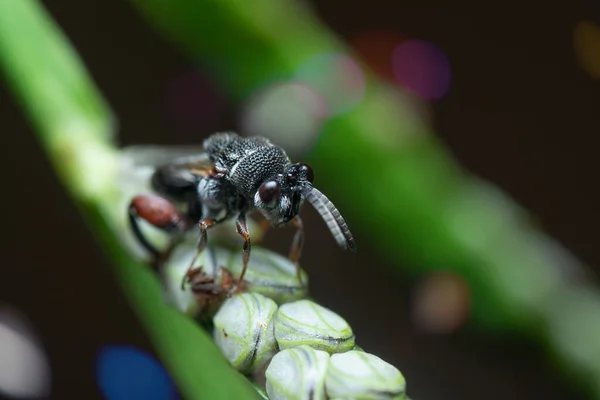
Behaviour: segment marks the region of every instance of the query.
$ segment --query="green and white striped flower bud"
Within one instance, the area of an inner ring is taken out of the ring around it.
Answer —
[[[355,346],[355,337],[351,328],[347,322],[336,313],[309,300],[300,300],[294,302],[281,305],[275,315],[274,321],[275,337],[281,350],[302,345],[307,345],[319,350],[327,351],[329,353],[338,353],[350,350]]]
[[[256,293],[243,293],[232,297],[225,302],[213,318],[214,328],[213,335],[215,342],[231,365],[237,370],[243,373],[249,373],[260,367],[276,353],[277,347],[273,332],[273,316],[277,309],[277,304],[272,300]]]
[[[274,356],[266,371],[266,390],[270,400],[326,400],[325,382],[330,356],[327,352],[304,345],[284,350]]]
[[[249,290],[253,292],[259,293],[274,300],[279,304],[300,299],[307,295],[307,285],[301,285],[297,277],[295,264],[286,257],[272,251],[259,247],[253,247],[245,278],[248,283]],[[224,265],[236,276],[242,271],[242,258],[239,251],[234,251]],[[308,282],[308,275],[302,270],[301,275],[303,283]]]
[[[326,378],[326,390],[329,397],[333,399],[354,399],[358,400],[369,399],[378,400],[407,399],[405,392],[406,384],[404,377],[398,369],[374,355],[355,350],[344,353],[331,355]]]

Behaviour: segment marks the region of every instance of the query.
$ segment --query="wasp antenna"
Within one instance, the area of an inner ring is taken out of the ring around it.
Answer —
[[[348,248],[352,251],[356,251],[356,246],[352,235],[345,221],[337,209],[329,199],[322,193],[314,187],[310,187],[305,190],[304,195],[306,199],[317,211],[321,216],[325,222],[337,243],[344,249]]]

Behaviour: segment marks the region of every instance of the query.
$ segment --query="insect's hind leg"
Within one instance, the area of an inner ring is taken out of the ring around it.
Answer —
[[[164,258],[165,252],[159,250],[145,237],[140,228],[138,220],[140,218],[148,222],[152,225],[166,232],[184,232],[194,225],[194,221],[192,217],[181,212],[169,201],[162,197],[155,195],[141,195],[133,198],[129,206],[128,211],[129,220],[132,231],[139,243],[153,256],[155,261]]]

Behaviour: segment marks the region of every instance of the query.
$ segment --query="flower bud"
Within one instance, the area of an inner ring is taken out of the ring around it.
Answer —
[[[345,353],[331,355],[326,380],[326,388],[329,398],[388,400],[395,399],[406,399],[406,383],[404,377],[398,369],[374,355],[359,351],[352,350]]]
[[[225,357],[234,368],[243,373],[249,373],[263,365],[277,350],[277,346],[273,332],[273,316],[277,308],[276,302],[257,293],[244,293],[236,295],[225,301],[213,319],[214,327],[213,338]]]
[[[325,385],[325,380],[330,357],[328,353],[323,351],[317,350],[305,345],[301,345],[290,349],[283,350],[275,355],[266,371],[266,390],[270,400],[286,400],[290,399],[301,400],[326,400]]]
[[[332,311],[309,300],[300,300],[294,302],[281,305],[274,318],[275,337],[280,348],[284,349],[302,345],[307,345],[319,350],[323,350],[332,353],[344,352],[353,348],[355,344],[355,339],[352,329],[344,319]]]

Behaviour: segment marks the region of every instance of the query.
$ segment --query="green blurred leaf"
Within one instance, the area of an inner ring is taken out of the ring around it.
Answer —
[[[246,379],[229,367],[209,336],[192,321],[164,304],[160,284],[148,268],[133,260],[116,238],[117,230],[126,229],[122,222],[125,211],[117,208],[119,194],[116,190],[118,152],[111,140],[114,126],[111,113],[71,46],[47,13],[33,0],[0,0],[0,66],[7,82],[36,127],[39,138],[68,190],[83,212],[113,263],[115,273],[130,303],[155,346],[158,353],[186,398],[193,399],[243,399],[258,398],[256,392]]]

